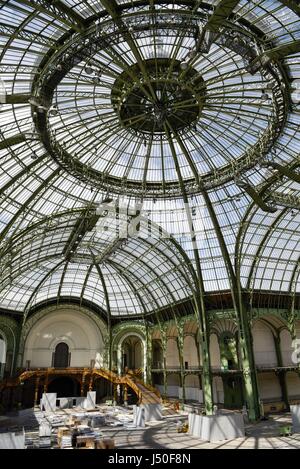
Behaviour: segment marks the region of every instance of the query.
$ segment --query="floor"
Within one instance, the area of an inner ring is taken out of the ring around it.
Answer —
[[[274,415],[268,420],[252,425],[247,425],[246,430],[247,437],[233,440],[214,443],[205,442],[186,434],[177,433],[176,425],[179,418],[170,417],[165,419],[164,423],[148,424],[148,428],[144,430],[125,431],[121,429],[105,431],[115,439],[117,448],[128,449],[140,449],[149,448],[156,449],[160,448],[173,449],[273,449],[300,449],[300,434],[295,434],[290,437],[279,437],[279,428],[282,424],[291,423],[291,417],[287,414],[282,415]]]
[[[188,434],[177,433],[178,421],[183,423],[187,421],[187,414],[182,413],[178,415],[165,416],[163,422],[158,422],[148,423],[145,429],[125,429],[121,427],[104,427],[101,429],[106,436],[114,438],[116,448],[123,449],[158,449],[162,448],[171,449],[300,449],[300,434],[295,434],[288,437],[281,437],[279,434],[279,427],[285,424],[291,424],[291,418],[289,413],[269,416],[269,419],[255,424],[250,424],[246,425],[246,437],[228,441],[224,441],[216,443],[211,443],[192,437]],[[8,420],[0,418],[0,428],[9,427],[11,429],[22,426],[29,432],[34,429],[38,428],[38,421],[34,413],[29,414],[21,417],[12,417]]]

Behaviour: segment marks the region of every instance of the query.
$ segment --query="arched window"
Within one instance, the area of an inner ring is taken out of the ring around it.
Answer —
[[[55,349],[53,363],[54,368],[66,368],[68,367],[70,363],[70,359],[69,348],[67,344],[62,342],[62,343],[57,344],[56,348]]]

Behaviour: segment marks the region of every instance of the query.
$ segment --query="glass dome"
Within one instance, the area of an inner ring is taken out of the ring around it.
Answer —
[[[296,1],[168,1],[60,0],[50,4],[44,0],[20,1],[9,0],[1,5],[0,114],[1,121],[0,144],[0,243],[1,259],[0,306],[2,310],[28,314],[31,308],[54,300],[87,302],[116,317],[151,315],[169,309],[173,312],[196,294],[200,277],[205,301],[230,292],[234,275],[251,302],[299,294],[299,200],[300,7]]]

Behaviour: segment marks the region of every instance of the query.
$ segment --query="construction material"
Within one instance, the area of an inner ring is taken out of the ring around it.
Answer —
[[[227,440],[244,437],[245,435],[245,429],[242,413],[227,411],[229,412],[221,412],[216,415],[198,415],[194,413],[190,413],[188,417],[189,433],[191,435],[207,441],[212,442]]]
[[[23,428],[23,431],[19,432],[0,433],[0,449],[25,449],[25,433]]]
[[[145,422],[156,421],[158,421],[162,420],[162,406],[159,404],[141,404],[139,409],[144,409],[144,412]]]
[[[95,409],[96,405],[96,392],[94,391],[89,391],[87,394],[87,396],[84,402],[84,408],[87,409]]]
[[[40,408],[43,412],[44,409],[46,412],[55,412],[56,410],[57,393],[44,393],[42,396],[40,403]]]
[[[300,433],[300,405],[291,405],[290,408],[292,419],[292,427],[293,433]]]
[[[42,421],[39,426],[39,436],[40,438],[45,437],[50,437],[51,435],[52,428],[51,424],[48,421],[44,420],[46,421]]]

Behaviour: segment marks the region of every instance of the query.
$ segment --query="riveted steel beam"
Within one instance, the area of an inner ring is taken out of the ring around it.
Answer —
[[[14,38],[29,42],[36,44],[40,44],[47,47],[52,47],[55,43],[54,39],[50,38],[51,37],[46,37],[41,34],[37,34],[24,28],[20,27],[16,29],[15,27],[7,25],[0,23],[0,32],[1,36],[10,38],[10,42]]]
[[[273,231],[276,227],[279,222],[284,216],[286,214],[287,210],[283,210],[276,218],[273,223],[269,226],[258,247],[258,248],[255,253],[252,264],[251,265],[248,277],[247,286],[246,288],[249,289],[251,285],[251,281],[253,280],[253,276],[254,270],[257,265],[259,258],[260,255],[266,242]]]
[[[254,74],[261,69],[265,67],[272,61],[279,61],[290,55],[300,52],[300,40],[295,40],[295,41],[281,45],[275,48],[267,50],[252,61],[246,68],[251,74]]]
[[[0,140],[0,150],[5,149],[11,146],[16,145],[20,143],[22,143],[26,141],[26,137],[25,134],[19,134],[14,136],[13,136],[6,139]]]
[[[241,180],[237,185],[248,194],[255,203],[265,212],[271,213],[275,213],[277,210],[277,208],[272,206],[268,205],[257,191],[255,190],[253,186],[246,182]]]
[[[49,183],[52,182],[59,173],[61,168],[57,168],[56,170],[51,173],[51,174],[32,194],[13,216],[9,222],[7,223],[5,227],[0,234],[0,241],[1,243],[11,228],[17,220],[22,214],[29,206],[39,195],[45,188],[47,188]]]
[[[24,311],[23,326],[26,321],[27,316],[31,306],[32,301],[42,286],[49,277],[66,261],[64,259],[63,261],[59,261],[56,266],[55,266],[51,269],[42,277],[40,281],[33,290],[25,306]]]
[[[49,2],[48,0],[21,0],[23,1],[18,0],[19,2],[37,10],[44,14],[49,15],[65,24],[69,27],[79,32],[83,30],[85,26],[84,18],[62,1],[61,0],[57,0]]]
[[[293,168],[286,166],[282,166],[282,165],[272,161],[268,161],[261,164],[263,167],[267,167],[276,170],[282,175],[300,184],[300,174],[294,170],[297,168]]]
[[[246,398],[248,405],[249,419],[253,421],[257,420],[260,416],[259,396],[254,356],[249,318],[247,310],[243,300],[241,285],[234,271],[228,250],[214,209],[207,191],[202,191],[203,196],[214,227],[225,264],[230,283],[232,298],[237,320],[239,335],[239,341],[242,352],[241,357]]]
[[[45,160],[48,156],[48,154],[46,153],[39,157],[26,167],[9,180],[1,189],[0,187],[0,195],[3,194],[15,184],[22,178],[30,173],[30,171],[39,166],[41,162]]]
[[[101,282],[104,294],[105,301],[107,314],[107,322],[108,342],[108,369],[112,371],[112,317],[110,303],[108,291],[102,270],[98,264],[94,264],[95,266]],[[94,257],[94,256],[91,249],[90,251],[92,256]]]
[[[205,27],[208,30],[214,32],[218,32],[223,25],[225,21],[233,12],[234,8],[238,5],[240,0],[220,0],[216,6],[213,13],[210,17]]]
[[[270,193],[270,199],[277,205],[283,206],[289,208],[293,208],[300,209],[300,197],[294,194],[285,193],[281,193],[281,192],[276,191]]]
[[[118,264],[111,260],[107,262],[117,271],[120,276],[124,278],[131,288],[133,293],[138,299],[142,307],[144,316],[147,312],[147,309],[144,301],[142,297],[137,290],[136,287],[128,275],[123,271],[122,270]],[[132,274],[133,277],[141,283],[142,283],[140,279],[134,274]],[[150,295],[154,302],[155,302],[155,300],[150,292],[149,293]]]
[[[6,104],[27,104],[31,96],[30,94],[26,94],[26,93],[23,94],[19,93],[18,93],[10,95],[6,94]]]
[[[209,344],[209,327],[204,300],[204,296],[205,292],[200,259],[194,227],[185,186],[183,180],[174,143],[171,135],[170,126],[166,124],[165,127],[165,133],[167,137],[173,158],[177,175],[180,185],[185,206],[188,222],[196,268],[196,292],[194,297],[195,301],[195,315],[199,325],[201,353],[203,358],[203,388],[204,402],[207,415],[211,415],[213,411],[213,403],[212,380],[210,361]]]

